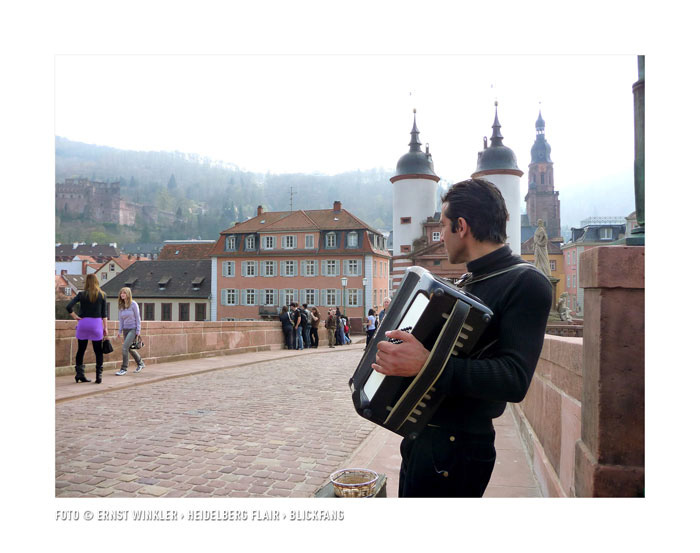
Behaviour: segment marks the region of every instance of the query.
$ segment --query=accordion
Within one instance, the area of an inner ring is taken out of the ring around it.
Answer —
[[[468,356],[494,314],[479,299],[421,267],[414,266],[408,268],[397,292],[365,352],[349,383],[355,410],[361,416],[404,437],[415,438],[430,420],[445,396],[436,393],[435,384],[441,376],[451,355]],[[375,361],[378,343],[386,339],[385,331],[399,329],[409,332],[418,339],[429,352],[427,361],[415,377],[389,376],[377,372],[371,366]]]

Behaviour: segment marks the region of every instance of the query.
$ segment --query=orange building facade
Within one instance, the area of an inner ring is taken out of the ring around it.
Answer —
[[[212,320],[238,320],[276,318],[282,307],[293,302],[317,307],[324,319],[329,307],[339,307],[349,317],[365,317],[370,308],[377,308],[389,292],[389,257],[384,236],[342,208],[341,202],[335,202],[333,209],[266,212],[259,206],[257,216],[223,231],[212,250]]]

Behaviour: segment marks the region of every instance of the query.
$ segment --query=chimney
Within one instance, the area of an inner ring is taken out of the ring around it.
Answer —
[[[263,206],[261,205],[260,204],[257,208],[257,214],[258,216],[262,215],[263,211]]]
[[[338,212],[341,211],[342,206],[341,202],[336,200],[335,202],[334,200],[333,210],[334,212]]]

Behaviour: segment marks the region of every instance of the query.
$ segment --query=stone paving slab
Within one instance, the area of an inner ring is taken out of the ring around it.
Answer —
[[[347,382],[361,359],[363,344],[357,343],[340,348],[297,351],[280,350],[159,364],[122,377],[105,374],[101,386],[90,383],[76,384],[72,377],[56,377],[56,497],[311,497],[328,482],[331,472],[340,468],[367,467],[387,475],[389,497],[397,497],[400,437],[359,417],[354,411]],[[541,495],[510,413],[510,409],[496,421],[498,457],[492,480],[486,492],[486,497],[537,497]]]

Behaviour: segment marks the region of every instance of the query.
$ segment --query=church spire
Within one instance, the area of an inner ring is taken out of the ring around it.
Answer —
[[[413,111],[414,117],[413,127],[411,133],[411,141],[409,144],[410,147],[409,152],[421,152],[421,143],[418,137],[420,133],[417,128],[416,119],[416,110],[414,107]]]
[[[498,102],[496,101],[494,102],[495,108],[495,116],[494,123],[492,126],[493,131],[491,139],[491,146],[503,146],[503,137],[500,131],[501,126],[498,117],[497,106],[498,108]]]
[[[541,109],[540,109],[538,118],[536,122],[536,134],[540,134],[544,135],[545,129],[545,122],[542,117],[541,113]]]

